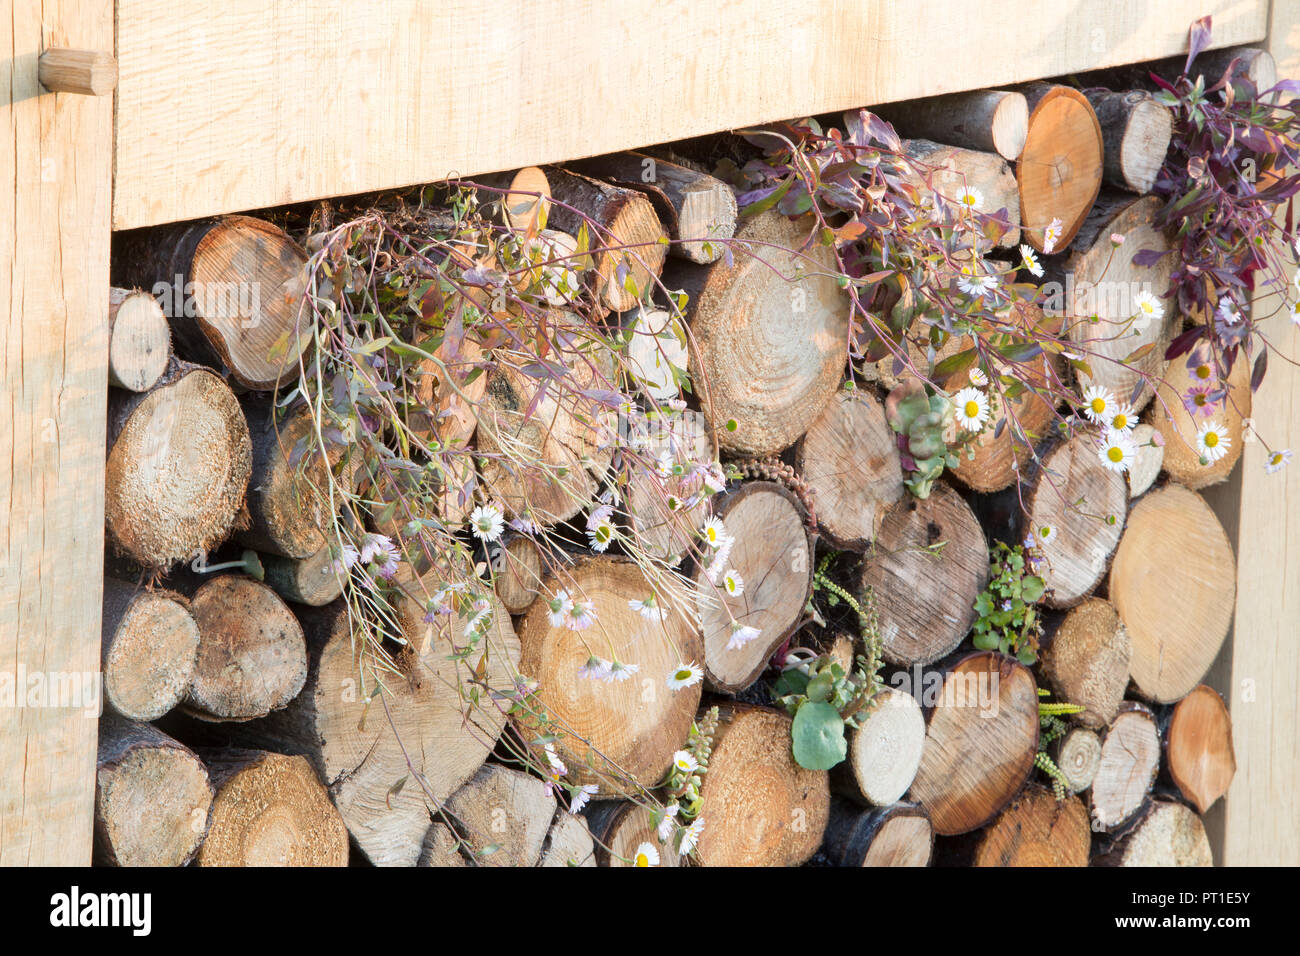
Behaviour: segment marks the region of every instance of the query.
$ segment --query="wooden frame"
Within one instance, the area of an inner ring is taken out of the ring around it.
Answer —
[[[1191,20],[1212,12],[1216,47],[1269,40],[1284,75],[1300,76],[1300,0],[1155,0],[1061,5],[1000,0],[900,5],[884,0],[733,0],[704,4],[681,0],[559,0],[521,5],[509,0],[390,0],[362,5],[338,0],[44,0],[39,14],[8,2],[3,19],[12,51],[5,114],[12,149],[0,151],[0,238],[10,265],[0,277],[4,316],[0,339],[0,668],[71,672],[97,670],[102,569],[106,319],[110,231],[592,155],[783,118],[1050,76],[1181,53]],[[1216,500],[1239,547],[1237,637],[1216,673],[1236,720],[1239,774],[1227,801],[1211,821],[1218,861],[1230,863],[1300,862],[1300,834],[1290,827],[1300,764],[1294,744],[1300,586],[1285,575],[1300,559],[1285,503],[1300,492],[1300,471],[1264,478],[1258,444]],[[11,708],[0,717],[0,864],[88,864],[97,728],[78,711]],[[120,80],[115,98],[45,92],[37,83],[37,56],[53,46],[117,52]],[[1276,362],[1254,412],[1278,436],[1300,430],[1297,369]],[[979,55],[996,45],[1016,52],[1004,58]]]

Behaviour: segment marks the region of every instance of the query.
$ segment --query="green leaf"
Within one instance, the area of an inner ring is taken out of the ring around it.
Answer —
[[[827,770],[844,760],[847,752],[843,720],[836,709],[828,703],[818,702],[809,702],[800,707],[792,723],[792,748],[795,761],[809,770]]]
[[[1040,577],[1034,576],[1026,576],[1021,583],[1021,595],[1023,600],[1027,603],[1033,603],[1037,601],[1041,598],[1044,591],[1044,582]]]
[[[975,348],[970,348],[945,358],[934,366],[933,375],[934,379],[943,379],[969,368],[974,362],[977,354]]]
[[[833,676],[826,672],[822,672],[808,682],[805,694],[810,701],[815,703],[824,702],[828,700],[834,688]]]

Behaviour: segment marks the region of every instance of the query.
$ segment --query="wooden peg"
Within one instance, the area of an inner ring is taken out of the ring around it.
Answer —
[[[100,51],[65,49],[50,49],[40,56],[37,76],[42,86],[51,91],[96,96],[106,95],[113,92],[117,84],[117,64],[114,56]]]

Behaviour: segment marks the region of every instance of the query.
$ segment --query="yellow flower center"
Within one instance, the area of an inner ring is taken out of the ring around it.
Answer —
[[[1207,365],[1201,365],[1196,368],[1195,373],[1196,377],[1203,380],[1210,378],[1212,373],[1210,367]]]
[[[1125,429],[1128,425],[1127,416],[1121,413],[1116,415],[1115,415],[1112,421],[1112,426],[1117,429]]]
[[[1107,457],[1112,462],[1118,463],[1122,461],[1123,457],[1123,451],[1119,447],[1113,446],[1107,450]]]
[[[1150,314],[1154,311],[1153,305],[1150,301],[1145,301],[1141,303],[1140,309],[1145,313]]]
[[[1199,407],[1204,407],[1207,403],[1207,395],[1203,393],[1196,393],[1193,398],[1194,404]]]
[[[1090,403],[1090,408],[1095,413],[1100,413],[1104,411],[1106,406],[1105,400],[1100,397],[1096,397]]]
[[[649,861],[647,855],[644,853],[638,853],[635,858],[635,866],[647,868],[649,867]]]
[[[963,196],[963,202],[967,205],[972,207],[975,203],[975,198],[972,194],[968,193]]]
[[[1204,443],[1208,448],[1212,448],[1216,447],[1219,441],[1219,436],[1214,432],[1208,432],[1204,437]]]
[[[965,414],[967,418],[976,418],[979,412],[979,406],[977,402],[972,400],[967,402],[964,407]]]
[[[675,672],[674,677],[677,681],[683,681],[687,679],[691,676],[691,672],[688,670],[680,670]]]

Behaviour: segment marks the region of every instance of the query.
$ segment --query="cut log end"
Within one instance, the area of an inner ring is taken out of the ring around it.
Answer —
[[[447,802],[445,809],[477,864],[488,866],[534,866],[539,862],[552,820],[556,811],[556,801],[539,778],[496,764],[484,764]]]
[[[828,858],[838,866],[863,867],[927,867],[930,863],[934,842],[933,829],[923,809],[911,804],[896,804],[871,810],[863,810],[854,804],[835,798],[832,803],[823,849]]]
[[[209,831],[196,861],[201,866],[343,867],[348,863],[348,833],[342,819],[306,758],[254,751],[228,750],[202,752],[217,790],[213,804]]]
[[[135,392],[148,391],[166,371],[170,355],[171,336],[166,317],[156,299],[147,292],[114,288],[110,290],[109,309],[109,353],[108,364],[109,384]]]
[[[595,857],[598,867],[630,867],[643,866],[676,867],[681,865],[680,857],[671,846],[659,839],[649,811],[633,803],[622,801],[601,801],[585,811],[595,845]],[[643,852],[647,845],[654,853]]]
[[[1185,696],[1201,681],[1215,659],[1230,627],[1234,608],[1236,579],[1234,551],[1214,512],[1198,494],[1179,485],[1173,484],[1149,492],[1134,505],[1111,567],[1108,593],[1129,635],[1131,646],[1130,675],[1139,694],[1158,703],[1171,703]]]
[[[1052,745],[1052,757],[1064,776],[1069,790],[1074,793],[1082,792],[1092,785],[1100,765],[1101,753],[1101,740],[1095,732],[1081,727],[1074,727]]]
[[[1207,685],[1200,685],[1174,706],[1164,733],[1166,765],[1170,777],[1183,795],[1202,813],[1211,807],[1228,789],[1236,770],[1231,721],[1227,707],[1218,693]]]
[[[1059,698],[1086,708],[1074,718],[1085,726],[1097,730],[1109,723],[1116,713],[1129,683],[1131,647],[1129,636],[1113,606],[1104,599],[1090,598],[1068,612],[1042,650],[1043,671]]]
[[[973,865],[979,867],[1082,867],[1088,864],[1091,840],[1088,814],[1081,800],[1072,796],[1059,803],[1050,789],[1032,784],[987,828],[974,853]]]
[[[791,750],[791,720],[781,712],[737,705],[722,712],[708,769],[702,784],[700,818],[705,821],[696,851],[705,866],[794,866],[808,860],[821,844],[829,814],[830,797],[827,773],[805,769],[794,762]]]
[[[1211,373],[1208,379],[1199,378],[1205,366],[1189,369],[1184,358],[1169,363],[1150,411],[1151,423],[1164,440],[1162,466],[1172,479],[1194,490],[1225,481],[1242,455],[1245,443],[1244,420],[1251,415],[1250,363],[1244,359],[1236,361],[1226,383],[1226,393],[1220,402],[1203,403],[1206,393],[1225,390],[1225,384]],[[1202,452],[1198,443],[1198,431],[1207,423],[1219,424],[1226,435],[1226,449],[1217,460]],[[1191,402],[1196,412],[1189,411],[1186,402]]]
[[[1153,801],[1142,819],[1109,850],[1096,858],[1093,864],[1132,867],[1209,867],[1213,865],[1213,856],[1205,829],[1199,816],[1183,804],[1171,801]]]
[[[754,481],[741,485],[715,504],[715,515],[721,518],[728,534],[734,541],[725,560],[726,569],[740,574],[744,591],[737,597],[728,596],[722,573],[715,573],[716,585],[711,581],[709,569],[699,568],[694,575],[701,589],[698,606],[703,632],[703,662],[707,681],[717,690],[733,693],[750,685],[763,669],[773,650],[799,625],[812,584],[813,551],[796,497],[783,487],[772,482]],[[742,641],[736,627],[755,628],[758,635]]]
[[[1122,706],[1119,714],[1113,719],[1102,740],[1101,758],[1088,796],[1093,828],[1104,831],[1115,831],[1127,824],[1141,809],[1155,779],[1160,757],[1160,743],[1155,719],[1150,711],[1142,705],[1130,702]]]
[[[977,519],[960,495],[942,482],[937,482],[928,498],[918,499],[906,496],[887,511],[873,550],[864,565],[861,585],[874,591],[886,661],[901,666],[932,663],[956,649],[974,622],[974,602],[987,581],[989,565],[986,540]]]
[[[1030,107],[1026,140],[1016,166],[1022,222],[1026,241],[1037,250],[1045,252],[1044,239],[1049,225],[1057,218],[1061,223],[1061,234],[1053,249],[1059,250],[1069,243],[1082,224],[1098,194],[1102,179],[1104,154],[1101,130],[1095,113],[1084,96],[1075,89],[1047,84],[1032,84],[1026,92]]]
[[[105,699],[118,713],[135,720],[148,721],[162,717],[182,700],[194,674],[199,643],[199,631],[181,596],[165,591],[147,591],[106,577],[102,635],[102,661]]]
[[[1026,667],[1002,655],[990,652],[971,655],[958,662],[944,678],[939,700],[930,716],[925,747],[909,797],[927,810],[937,834],[954,835],[968,832],[987,823],[1016,795],[1030,774],[1037,752],[1039,727],[1038,698],[1033,677]]]
[[[870,805],[887,806],[900,800],[912,784],[920,764],[925,741],[926,726],[921,709],[914,697],[903,691],[891,688],[881,692],[872,702],[857,728],[851,732],[848,748],[848,762],[858,794]]]
[[[326,543],[319,551],[307,558],[299,559],[268,555],[262,557],[266,583],[287,601],[313,606],[323,606],[335,600],[343,593],[344,575],[336,569],[333,548]]]
[[[107,532],[114,545],[142,566],[164,568],[213,548],[226,538],[243,503],[251,469],[251,446],[247,425],[233,392],[215,373],[197,366],[174,362],[161,381],[145,394],[118,393],[110,398],[110,436],[105,478],[105,511]]]

